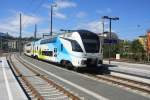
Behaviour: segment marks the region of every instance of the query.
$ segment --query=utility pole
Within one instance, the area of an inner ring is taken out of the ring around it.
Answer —
[[[51,4],[51,20],[50,33],[51,38],[52,37],[53,29],[52,31],[53,25],[53,7],[54,7],[58,6],[55,4]]]
[[[22,43],[21,39],[22,37],[22,14],[20,12],[20,30],[19,43],[19,54],[21,55]]]
[[[9,48],[8,43],[9,42],[8,37],[8,32],[6,33],[7,35],[7,41],[6,39],[7,43],[7,52],[9,52]]]
[[[102,36],[101,45],[102,55],[103,53],[104,41],[104,19],[102,17]]]
[[[104,19],[102,19],[102,31],[104,37]]]
[[[36,40],[37,32],[37,25],[35,23],[35,27],[34,36],[34,40]]]
[[[110,44],[109,49],[109,63],[110,65],[111,57],[111,53],[112,49],[111,51],[112,47],[112,44],[110,41],[109,46]],[[109,40],[111,41],[111,35],[112,37],[111,32],[111,17],[109,20],[110,24],[109,22],[109,33],[110,31]]]
[[[34,38],[33,42],[34,40],[33,49],[33,57],[35,53],[35,44],[37,31],[37,25],[35,23],[35,29],[34,34]]]
[[[51,4],[51,20],[50,33],[51,38],[52,36],[52,26],[53,22],[52,18],[53,14],[53,8]]]

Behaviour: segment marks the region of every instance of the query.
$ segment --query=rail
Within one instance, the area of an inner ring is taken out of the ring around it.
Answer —
[[[31,83],[26,79],[26,77],[22,75],[18,68],[15,66],[14,62],[12,62],[11,55],[10,55],[7,57],[11,65],[12,67],[13,65],[13,68],[15,71],[18,77],[19,76],[21,78],[26,85],[27,87],[28,85],[28,87],[31,91],[34,96],[37,97],[38,100],[44,100],[44,97],[42,96],[41,95],[32,85],[33,84],[29,84]]]
[[[149,94],[150,94],[150,84],[137,81],[125,78],[117,76],[111,75],[97,75],[99,76],[87,73],[84,73],[87,75],[98,79],[103,80],[107,82],[112,82],[110,83],[116,84],[130,88],[136,90]]]
[[[18,57],[15,57],[17,61],[18,61],[24,66],[39,77],[50,85],[57,89],[57,90],[61,92],[68,97],[73,100],[80,100],[80,98],[72,93],[65,89],[63,89],[65,88],[57,84],[53,81],[49,79],[40,73],[34,68],[30,65],[26,64],[23,60],[22,62]],[[11,58],[11,54],[9,57],[9,60],[15,71],[18,77],[19,76],[21,78],[26,85],[27,87],[28,85],[28,87],[34,96],[38,98],[38,100],[45,100],[43,96],[38,92],[39,91],[35,89],[37,88],[33,88],[35,87],[28,81],[24,75],[22,75],[22,74],[19,70],[14,63]]]

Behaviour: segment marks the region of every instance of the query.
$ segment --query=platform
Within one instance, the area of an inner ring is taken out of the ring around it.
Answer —
[[[124,62],[111,61],[111,64],[109,68],[108,69],[112,71],[120,72],[133,75],[141,77],[150,79],[150,65],[141,64],[137,64]],[[108,64],[108,61],[104,61],[104,64]],[[112,65],[114,66],[111,66]]]
[[[1,57],[0,60],[0,77],[1,75],[0,80],[0,100],[28,100],[28,99],[20,86],[12,72],[10,67],[7,62],[6,57]]]

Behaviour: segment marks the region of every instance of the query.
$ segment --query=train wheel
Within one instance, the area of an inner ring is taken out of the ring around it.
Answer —
[[[66,64],[66,68],[70,70],[74,69],[73,68],[73,65],[69,62]]]
[[[66,62],[67,61],[63,60],[62,59],[61,64],[64,68],[66,66]]]
[[[38,56],[34,56],[36,57],[34,58],[38,60]]]

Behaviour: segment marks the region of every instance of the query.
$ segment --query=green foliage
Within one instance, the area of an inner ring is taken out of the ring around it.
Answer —
[[[144,60],[144,59],[146,55],[145,56],[146,51],[144,50],[143,46],[138,40],[134,40],[131,45],[131,50],[133,54],[133,59],[139,61]]]
[[[111,58],[115,58],[116,53],[119,53],[119,48],[117,44],[110,44],[112,45],[108,44],[104,44],[103,49],[103,54],[104,58],[109,58],[109,47],[110,49],[110,54]]]
[[[144,49],[142,45],[138,40],[134,40],[131,45],[131,49],[133,53],[144,53]]]
[[[111,57],[115,58],[115,56],[118,52],[121,56],[121,58],[125,58],[134,60],[138,61],[142,61],[146,59],[146,50],[145,52],[143,45],[138,41],[140,40],[128,41],[122,41],[120,40],[117,44],[109,46],[111,45],[107,44],[104,44],[103,49],[104,58],[108,58],[109,56],[109,47],[111,48],[110,51]]]

